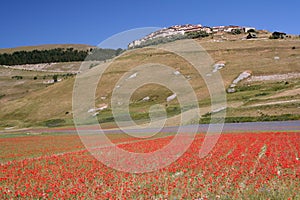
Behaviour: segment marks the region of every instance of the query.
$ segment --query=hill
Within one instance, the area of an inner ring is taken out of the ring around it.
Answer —
[[[231,83],[243,72],[250,71],[251,77],[238,83],[234,93],[227,93],[228,108],[227,113],[227,122],[300,119],[300,96],[299,92],[300,84],[300,65],[299,61],[300,55],[300,40],[296,38],[289,38],[282,40],[271,40],[267,39],[243,40],[232,38],[225,41],[223,34],[223,39],[213,38],[197,39],[196,41],[209,53],[216,63],[225,63],[225,67],[219,70],[226,88],[230,88]],[[16,127],[68,125],[72,125],[72,93],[74,81],[74,77],[62,77],[62,81],[54,84],[48,85],[43,84],[41,79],[33,80],[34,76],[52,75],[50,72],[34,72],[0,68],[1,72],[0,82],[1,86],[0,97],[1,106],[0,111],[1,127]],[[202,123],[208,122],[211,110],[209,97],[205,84],[199,75],[193,71],[186,61],[171,53],[149,48],[142,48],[132,53],[126,53],[115,61],[104,74],[97,89],[96,98],[96,108],[107,104],[109,108],[103,111],[98,115],[99,122],[112,126],[112,116],[110,108],[110,101],[112,89],[116,86],[117,80],[127,71],[135,66],[149,62],[161,63],[175,68],[182,74],[191,78],[190,82],[195,89],[198,98],[202,116]],[[158,103],[164,105],[166,98],[172,94],[169,90],[157,85],[145,85],[134,93],[131,99],[130,110],[133,118],[141,123],[147,122],[149,115],[148,110],[151,105]],[[166,124],[173,125],[179,120],[176,115],[180,113],[177,101],[172,101],[167,108],[170,119]],[[96,70],[100,70],[102,65],[95,66],[86,72],[88,76],[94,76]],[[25,77],[21,80],[11,79],[12,75],[21,75]],[[10,88],[3,89],[8,80],[12,84]],[[149,97],[150,101],[141,101],[144,97]]]
[[[72,48],[59,48],[47,49],[37,50],[37,49],[30,51],[15,51],[12,53],[0,53],[0,65],[12,66],[16,65],[37,64],[45,63],[50,64],[50,63],[67,62],[74,62],[78,61],[91,60],[104,61],[112,58],[120,54],[124,50],[120,49],[113,49],[91,48],[83,50],[76,49]]]
[[[28,46],[23,46],[11,48],[0,48],[0,54],[7,53],[9,54],[12,53],[19,51],[25,51],[42,50],[49,50],[59,48],[68,49],[66,48],[71,48],[79,50],[88,50],[91,48],[95,48],[95,46],[88,45],[82,44],[44,44],[46,45]]]

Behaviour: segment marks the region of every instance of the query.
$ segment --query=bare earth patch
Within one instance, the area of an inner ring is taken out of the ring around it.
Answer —
[[[271,97],[271,99],[290,96],[295,96],[300,95],[300,88],[296,88],[296,89],[287,90],[283,92],[278,93],[267,98],[270,99]]]
[[[280,74],[270,75],[254,76],[250,77],[247,81],[249,82],[266,81],[281,81],[291,79],[300,78],[300,73],[296,73],[298,72],[294,73]]]
[[[300,100],[296,99],[293,100],[279,101],[270,102],[255,104],[247,106],[245,107],[256,107],[260,106],[273,105],[280,104],[293,103],[300,102]]]

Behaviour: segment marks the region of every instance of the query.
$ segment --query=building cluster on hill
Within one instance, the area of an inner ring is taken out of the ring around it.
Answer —
[[[177,36],[183,36],[190,33],[195,32],[204,32],[208,34],[219,33],[225,33],[223,32],[231,33],[240,32],[238,33],[246,32],[246,33],[251,30],[255,30],[255,28],[254,27],[250,27],[232,26],[234,25],[226,26],[217,26],[213,27],[203,26],[200,24],[195,25],[187,24],[185,25],[177,25],[166,28],[161,29],[152,33],[148,35],[143,38],[133,41],[129,43],[128,48],[132,48],[137,47],[150,40],[156,39],[159,38],[163,38]]]

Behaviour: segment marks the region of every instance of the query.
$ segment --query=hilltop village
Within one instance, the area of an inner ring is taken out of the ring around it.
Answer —
[[[195,25],[189,24],[185,24],[187,25],[176,25],[166,28],[161,29],[150,34],[145,37],[131,42],[128,46],[128,48],[133,48],[141,46],[146,43],[152,40],[154,40],[160,38],[169,38],[176,37],[178,38],[183,37],[186,35],[191,35],[194,33],[202,33],[202,35],[209,36],[207,35],[213,34],[217,34],[230,33],[234,34],[249,33],[253,33],[248,35],[251,37],[251,35],[254,39],[255,37],[256,28],[252,27],[234,26],[235,25],[225,26],[217,26],[213,27],[203,26],[200,24]]]

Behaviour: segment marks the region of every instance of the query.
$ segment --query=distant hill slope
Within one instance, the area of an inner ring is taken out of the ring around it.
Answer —
[[[228,88],[235,78],[242,72],[251,71],[253,78],[237,83],[236,92],[227,94],[228,107],[227,112],[228,121],[238,122],[240,121],[300,119],[300,96],[299,92],[300,82],[299,76],[300,72],[300,40],[293,38],[278,40],[259,39],[255,40],[223,40],[207,38],[203,40],[196,40],[209,53],[216,63],[225,63],[225,67],[219,70],[222,76],[225,87]],[[19,70],[9,71],[5,69],[0,77],[0,86],[9,82],[12,86],[6,90],[0,89],[0,127],[21,127],[43,125],[56,122],[65,125],[72,125],[72,94],[74,77],[65,78],[60,82],[47,86],[43,85],[39,74],[37,80],[33,80],[37,72],[26,72],[26,77],[21,80],[11,79],[10,73],[14,73],[14,76],[25,73]],[[97,90],[96,97],[96,107],[106,104],[109,106],[113,89],[121,76],[132,67],[149,62],[164,64],[173,67],[182,74],[190,77],[190,82],[199,98],[200,111],[205,119],[209,117],[210,101],[204,82],[198,74],[194,72],[186,61],[171,53],[153,49],[142,48],[132,53],[126,54],[115,61],[105,73]],[[165,99],[172,93],[165,88],[154,85],[149,85],[141,88],[133,94],[131,101],[131,109],[134,119],[146,120],[149,107],[157,103],[165,105]],[[20,99],[10,99],[6,93],[16,91],[21,87],[30,88],[34,85],[36,89],[29,90]],[[111,110],[109,108],[97,116],[101,122],[112,122]],[[167,109],[171,115],[176,115],[180,109],[175,101],[170,103]],[[101,64],[87,71],[87,75],[93,76],[95,71],[101,69]],[[148,96],[150,100],[146,102],[140,100]]]
[[[18,65],[35,64],[46,63],[51,64],[49,63],[66,62],[72,62],[88,60],[94,60],[103,61],[114,57],[120,54],[124,50],[120,49],[113,49],[91,48],[83,48],[79,49],[75,47],[77,46],[72,47],[72,45],[63,45],[59,48],[37,49],[31,50],[30,51],[28,47],[26,51],[24,50],[13,51],[12,53],[0,53],[0,65],[10,65],[8,66]],[[54,45],[54,47],[59,45]]]
[[[88,50],[92,48],[96,48],[95,46],[82,44],[44,44],[46,45],[28,46],[23,46],[11,48],[0,48],[0,54],[5,53],[13,53],[17,51],[25,51],[42,50],[48,50],[58,48],[62,48],[66,49],[69,48],[73,48],[79,50]]]

